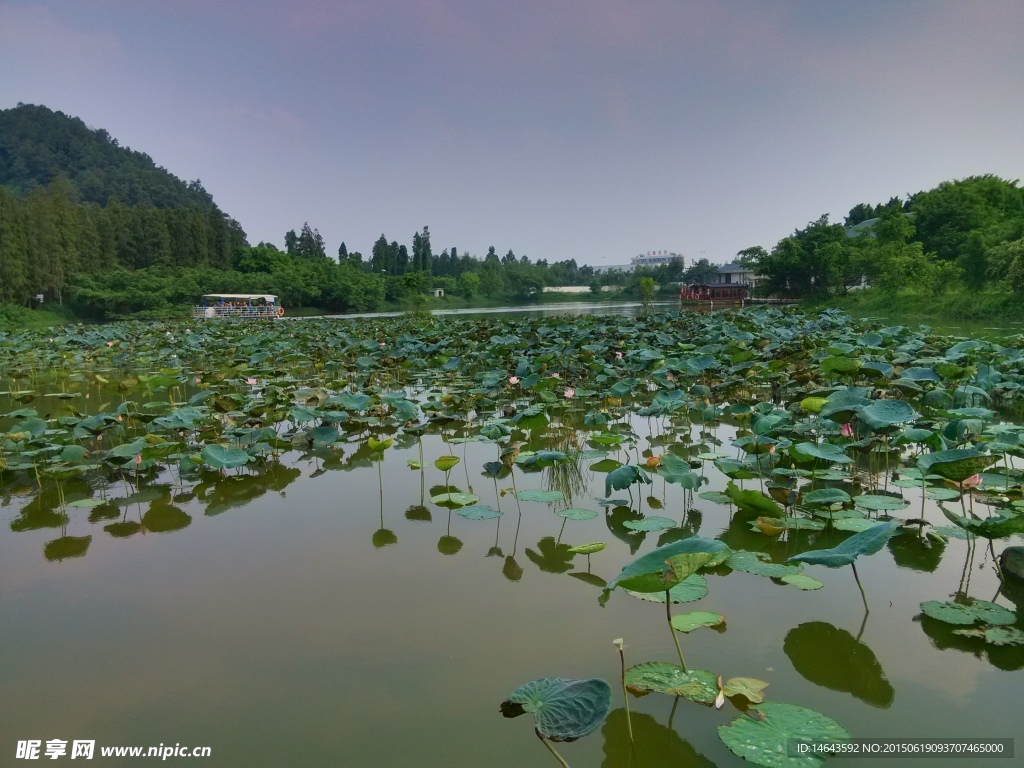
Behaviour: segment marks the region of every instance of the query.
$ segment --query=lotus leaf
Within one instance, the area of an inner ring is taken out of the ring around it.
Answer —
[[[838,722],[814,710],[795,705],[777,702],[766,702],[750,707],[761,719],[740,717],[727,724],[717,727],[719,737],[733,753],[753,763],[771,768],[810,768],[824,765],[825,757],[811,754],[806,757],[787,757],[787,746],[791,740],[819,743],[825,742],[838,743],[848,740],[851,736]]]
[[[657,516],[649,516],[639,520],[627,520],[622,524],[627,528],[637,531],[643,531],[647,532],[664,530],[676,527],[676,522],[669,518]]]
[[[461,507],[474,505],[479,501],[479,497],[471,494],[460,492],[451,492],[436,495],[431,497],[431,503],[440,506]]]
[[[846,492],[840,489],[834,488],[824,488],[812,491],[805,495],[803,499],[804,503],[810,505],[823,505],[842,504],[849,503],[851,499],[850,495]]]
[[[740,490],[733,482],[727,484],[725,493],[739,508],[753,512],[765,517],[778,517],[784,515],[784,510],[780,505],[760,492],[751,490]]]
[[[664,662],[646,662],[626,669],[625,680],[627,688],[635,694],[642,695],[652,691],[685,698],[709,706],[713,704],[719,692],[717,675],[705,670],[686,670],[676,665]]]
[[[1000,646],[1012,645],[1017,646],[1024,645],[1024,632],[1013,627],[998,626],[973,629],[964,629],[954,630],[954,634],[981,639],[988,644]]]
[[[597,512],[591,510],[579,508],[568,508],[557,512],[557,514],[571,520],[585,520],[594,518],[598,516]]]
[[[962,603],[931,601],[921,603],[921,610],[928,616],[944,623],[958,625],[968,625],[981,622],[991,625],[1001,626],[1014,624],[1017,618],[1016,613],[994,603],[982,600],[973,599],[968,602]]]
[[[608,585],[611,590],[625,579],[650,574],[662,575],[668,568],[667,563],[675,555],[697,553],[707,553],[715,556],[707,564],[713,566],[728,557],[730,550],[722,541],[696,537],[697,536],[663,545],[636,559],[624,567],[618,576]]]
[[[740,550],[736,550],[725,560],[725,565],[732,569],[765,577],[778,578],[799,574],[803,569],[798,566],[772,563],[766,554]]]
[[[906,507],[910,502],[906,499],[880,495],[864,494],[853,498],[854,505],[859,508],[870,511],[893,511],[900,510]]]
[[[972,449],[953,449],[922,455],[917,461],[918,468],[926,474],[936,474],[959,483],[1000,460],[998,456],[986,454]]]
[[[569,548],[568,552],[575,554],[582,554],[589,555],[601,551],[606,548],[606,544],[603,542],[595,542]]]
[[[462,507],[454,511],[459,515],[469,520],[485,520],[499,517],[503,513],[488,506],[474,505]]]
[[[200,454],[206,464],[216,469],[229,469],[243,466],[254,459],[243,450],[225,447],[214,444],[207,444]]]
[[[707,579],[701,574],[693,574],[676,585],[667,592],[672,603],[684,603],[697,601],[708,595]],[[666,599],[665,591],[651,592],[640,592],[625,590],[631,596],[650,602],[664,603]]]
[[[712,612],[696,611],[674,615],[671,620],[672,627],[677,631],[688,633],[700,627],[712,627],[720,625],[725,621],[725,617],[720,614]]]
[[[563,500],[564,497],[561,491],[553,490],[531,489],[525,489],[517,493],[516,496],[520,501],[552,503]]]
[[[764,701],[764,697],[763,690],[770,684],[759,679],[744,677],[736,677],[726,680],[723,686],[723,692],[726,697],[743,696],[750,702],[756,704]]]
[[[605,479],[605,488],[606,496],[610,496],[613,490],[619,490],[626,489],[633,484],[642,482],[650,484],[651,480],[645,471],[639,467],[634,465],[625,465],[608,473]]]
[[[442,472],[447,472],[460,462],[460,458],[452,455],[444,455],[436,459],[434,463],[435,467]]]
[[[877,524],[852,536],[833,548],[808,551],[792,557],[788,558],[787,562],[801,562],[835,568],[851,564],[861,555],[869,555],[878,552],[886,543],[896,530],[898,523],[894,521]]]
[[[817,444],[806,442],[790,446],[789,451],[796,461],[804,463],[817,459],[832,463],[852,463],[852,459],[844,453],[842,447],[829,443]]]
[[[781,576],[781,581],[794,586],[801,590],[812,591],[820,589],[824,586],[822,582],[815,578],[803,573]]]
[[[505,717],[515,717],[530,711],[535,717],[537,732],[554,742],[570,742],[586,736],[600,726],[609,712],[611,704],[611,691],[607,683],[600,679],[576,680],[554,677],[549,677],[532,681],[518,688],[501,705],[500,710]]]

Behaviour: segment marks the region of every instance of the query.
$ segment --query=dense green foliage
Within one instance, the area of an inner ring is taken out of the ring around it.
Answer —
[[[759,289],[765,294],[792,297],[838,297],[857,287],[875,286],[891,298],[904,290],[933,297],[961,284],[975,290],[985,287],[1024,293],[1024,190],[1016,183],[988,175],[942,183],[934,189],[917,193],[901,204],[896,198],[877,206],[858,204],[848,214],[845,225],[830,224],[826,214],[778,242],[770,252],[760,247],[746,249],[738,255],[764,278]]]

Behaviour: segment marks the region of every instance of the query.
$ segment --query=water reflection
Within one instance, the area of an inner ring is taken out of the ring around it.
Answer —
[[[824,622],[808,622],[790,630],[785,637],[783,650],[799,674],[812,683],[833,690],[849,693],[859,699],[876,707],[887,708],[893,703],[894,691],[873,651],[863,642],[845,630]]]
[[[715,763],[699,753],[669,725],[661,725],[649,714],[633,712],[631,716],[634,743],[630,743],[626,710],[622,708],[611,711],[601,730],[604,741],[604,757],[601,768],[664,768],[668,766],[675,768],[715,768]]]
[[[1024,646],[997,646],[986,643],[981,639],[956,634],[956,630],[964,627],[948,624],[923,614],[913,619],[919,622],[924,632],[928,637],[933,647],[940,650],[954,650],[969,654],[979,659],[985,659],[996,668],[1006,671],[1024,670]],[[1016,627],[1021,628],[1024,623],[1019,619]]]

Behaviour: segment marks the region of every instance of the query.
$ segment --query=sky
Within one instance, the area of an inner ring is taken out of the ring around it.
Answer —
[[[1024,178],[1024,6],[1019,0],[861,0],[836,4],[817,0],[515,0],[287,0],[0,0],[0,108],[40,103],[102,129],[184,180],[199,178],[221,208],[242,223],[250,241],[283,245],[285,231],[311,224],[334,254],[341,242],[368,255],[379,235],[410,245],[413,233],[429,225],[434,253],[452,247],[482,257],[492,245],[498,253],[600,266],[627,263],[633,255],[664,249],[722,264],[750,245],[767,247],[823,214],[840,223],[851,207],[929,189],[942,181],[989,173],[1011,180]]]

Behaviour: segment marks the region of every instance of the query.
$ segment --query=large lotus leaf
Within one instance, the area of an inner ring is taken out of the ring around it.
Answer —
[[[691,612],[674,615],[671,620],[672,627],[677,631],[688,633],[698,628],[705,627],[713,627],[721,624],[725,621],[725,617],[718,613],[702,611]]]
[[[1024,534],[1024,515],[1013,514],[1009,516],[1001,514],[982,519],[972,519],[953,513],[940,504],[940,509],[947,518],[965,531],[990,539],[998,539],[1017,534]]]
[[[873,430],[877,430],[918,419],[920,416],[907,402],[900,400],[883,399],[874,401],[871,405],[865,407],[858,412],[857,416],[859,420]]]
[[[985,627],[974,629],[964,629],[954,630],[954,634],[981,639],[986,643],[999,646],[1013,645],[1017,646],[1024,645],[1024,632],[1013,627],[998,626],[994,627]]]
[[[611,704],[611,693],[609,685],[602,679],[577,680],[549,677],[532,681],[515,690],[499,707],[504,717],[516,717],[526,712],[534,713],[537,731],[544,737],[556,742],[569,742],[584,737],[600,726],[609,712]]]
[[[627,564],[616,578],[608,585],[611,590],[625,579],[646,574],[660,575],[669,569],[668,562],[675,555],[695,553],[708,553],[716,556],[707,565],[713,565],[723,561],[730,553],[729,548],[722,541],[698,537],[692,537],[661,546]]]
[[[701,487],[704,480],[701,476],[693,472],[688,472],[677,474],[662,472],[662,476],[666,482],[678,485],[687,490],[695,490]]]
[[[965,603],[958,603],[935,601],[928,601],[920,604],[921,609],[927,616],[949,624],[960,625],[969,625],[980,621],[990,625],[1004,626],[1014,624],[1017,618],[1017,613],[991,602],[975,599]]]
[[[200,454],[205,463],[216,469],[228,469],[242,466],[254,460],[249,454],[242,450],[233,448],[228,448],[215,444],[207,444]]]
[[[803,569],[799,566],[771,563],[766,554],[741,550],[734,551],[724,563],[731,569],[766,577],[777,578],[799,574]]]
[[[666,565],[660,571],[640,574],[626,578],[620,578],[621,586],[628,590],[640,592],[665,592],[695,573],[711,561],[716,555],[706,552],[675,554],[667,560]]]
[[[851,564],[861,555],[868,555],[876,553],[884,546],[895,531],[899,524],[896,520],[876,525],[860,533],[855,534],[835,547],[829,549],[813,550],[788,558],[787,562],[801,562],[822,565],[831,568],[836,568]]]
[[[878,707],[890,707],[894,698],[894,690],[874,652],[866,645],[847,631],[825,622],[816,621],[801,624],[787,632],[783,646],[784,652],[800,675],[816,685],[837,691],[846,692],[861,700]]]
[[[624,527],[632,530],[648,532],[665,530],[676,527],[676,522],[669,518],[657,516],[649,516],[638,520],[628,520],[623,523]]]
[[[864,494],[853,498],[854,505],[858,508],[870,511],[894,511],[903,509],[910,503],[906,499],[880,495]]]
[[[752,490],[740,490],[734,483],[729,482],[724,493],[741,509],[754,512],[760,515],[775,518],[786,515],[783,509],[778,503],[759,492]]]
[[[983,453],[973,449],[954,449],[925,454],[918,458],[917,463],[918,468],[925,474],[936,474],[956,482],[961,482],[998,461],[998,456]]]
[[[675,696],[681,696],[690,700],[709,705],[713,704],[718,694],[718,679],[716,675],[706,670],[686,670],[676,665],[665,662],[646,662],[634,666],[626,670],[625,681],[627,688],[636,694],[642,695],[652,691]]]
[[[337,404],[346,410],[363,411],[369,406],[371,399],[369,395],[361,394],[344,393],[336,398]]]
[[[339,433],[338,429],[332,426],[320,426],[306,432],[306,438],[313,447],[317,448],[332,444],[339,438]]]
[[[851,735],[836,721],[817,711],[796,705],[777,702],[766,702],[749,708],[761,718],[742,716],[725,725],[718,726],[718,735],[733,753],[753,763],[771,768],[816,768],[825,764],[825,756],[809,754],[805,757],[787,757],[787,746],[790,739],[811,742],[845,742]]]
[[[516,497],[521,501],[551,503],[563,500],[564,497],[561,491],[553,490],[531,489],[526,489],[517,493]]]
[[[796,461],[804,463],[817,459],[832,463],[852,463],[852,459],[844,453],[842,447],[829,443],[816,444],[808,442],[804,442],[789,447],[789,452]]]
[[[613,490],[620,490],[625,489],[633,484],[642,482],[650,484],[651,480],[644,470],[637,466],[633,465],[625,465],[607,473],[605,480],[605,486],[606,496],[610,496]]]
[[[803,503],[810,505],[830,505],[838,503],[843,504],[851,501],[850,495],[846,492],[837,488],[823,488],[809,492],[804,498]]]
[[[876,525],[878,520],[865,518],[842,518],[833,520],[831,524],[837,530],[858,533],[865,531]]]
[[[697,601],[708,595],[707,579],[700,573],[689,576],[667,592],[672,603],[685,603]],[[640,592],[625,590],[630,595],[646,601],[664,603],[666,599],[665,591],[651,592]]]

